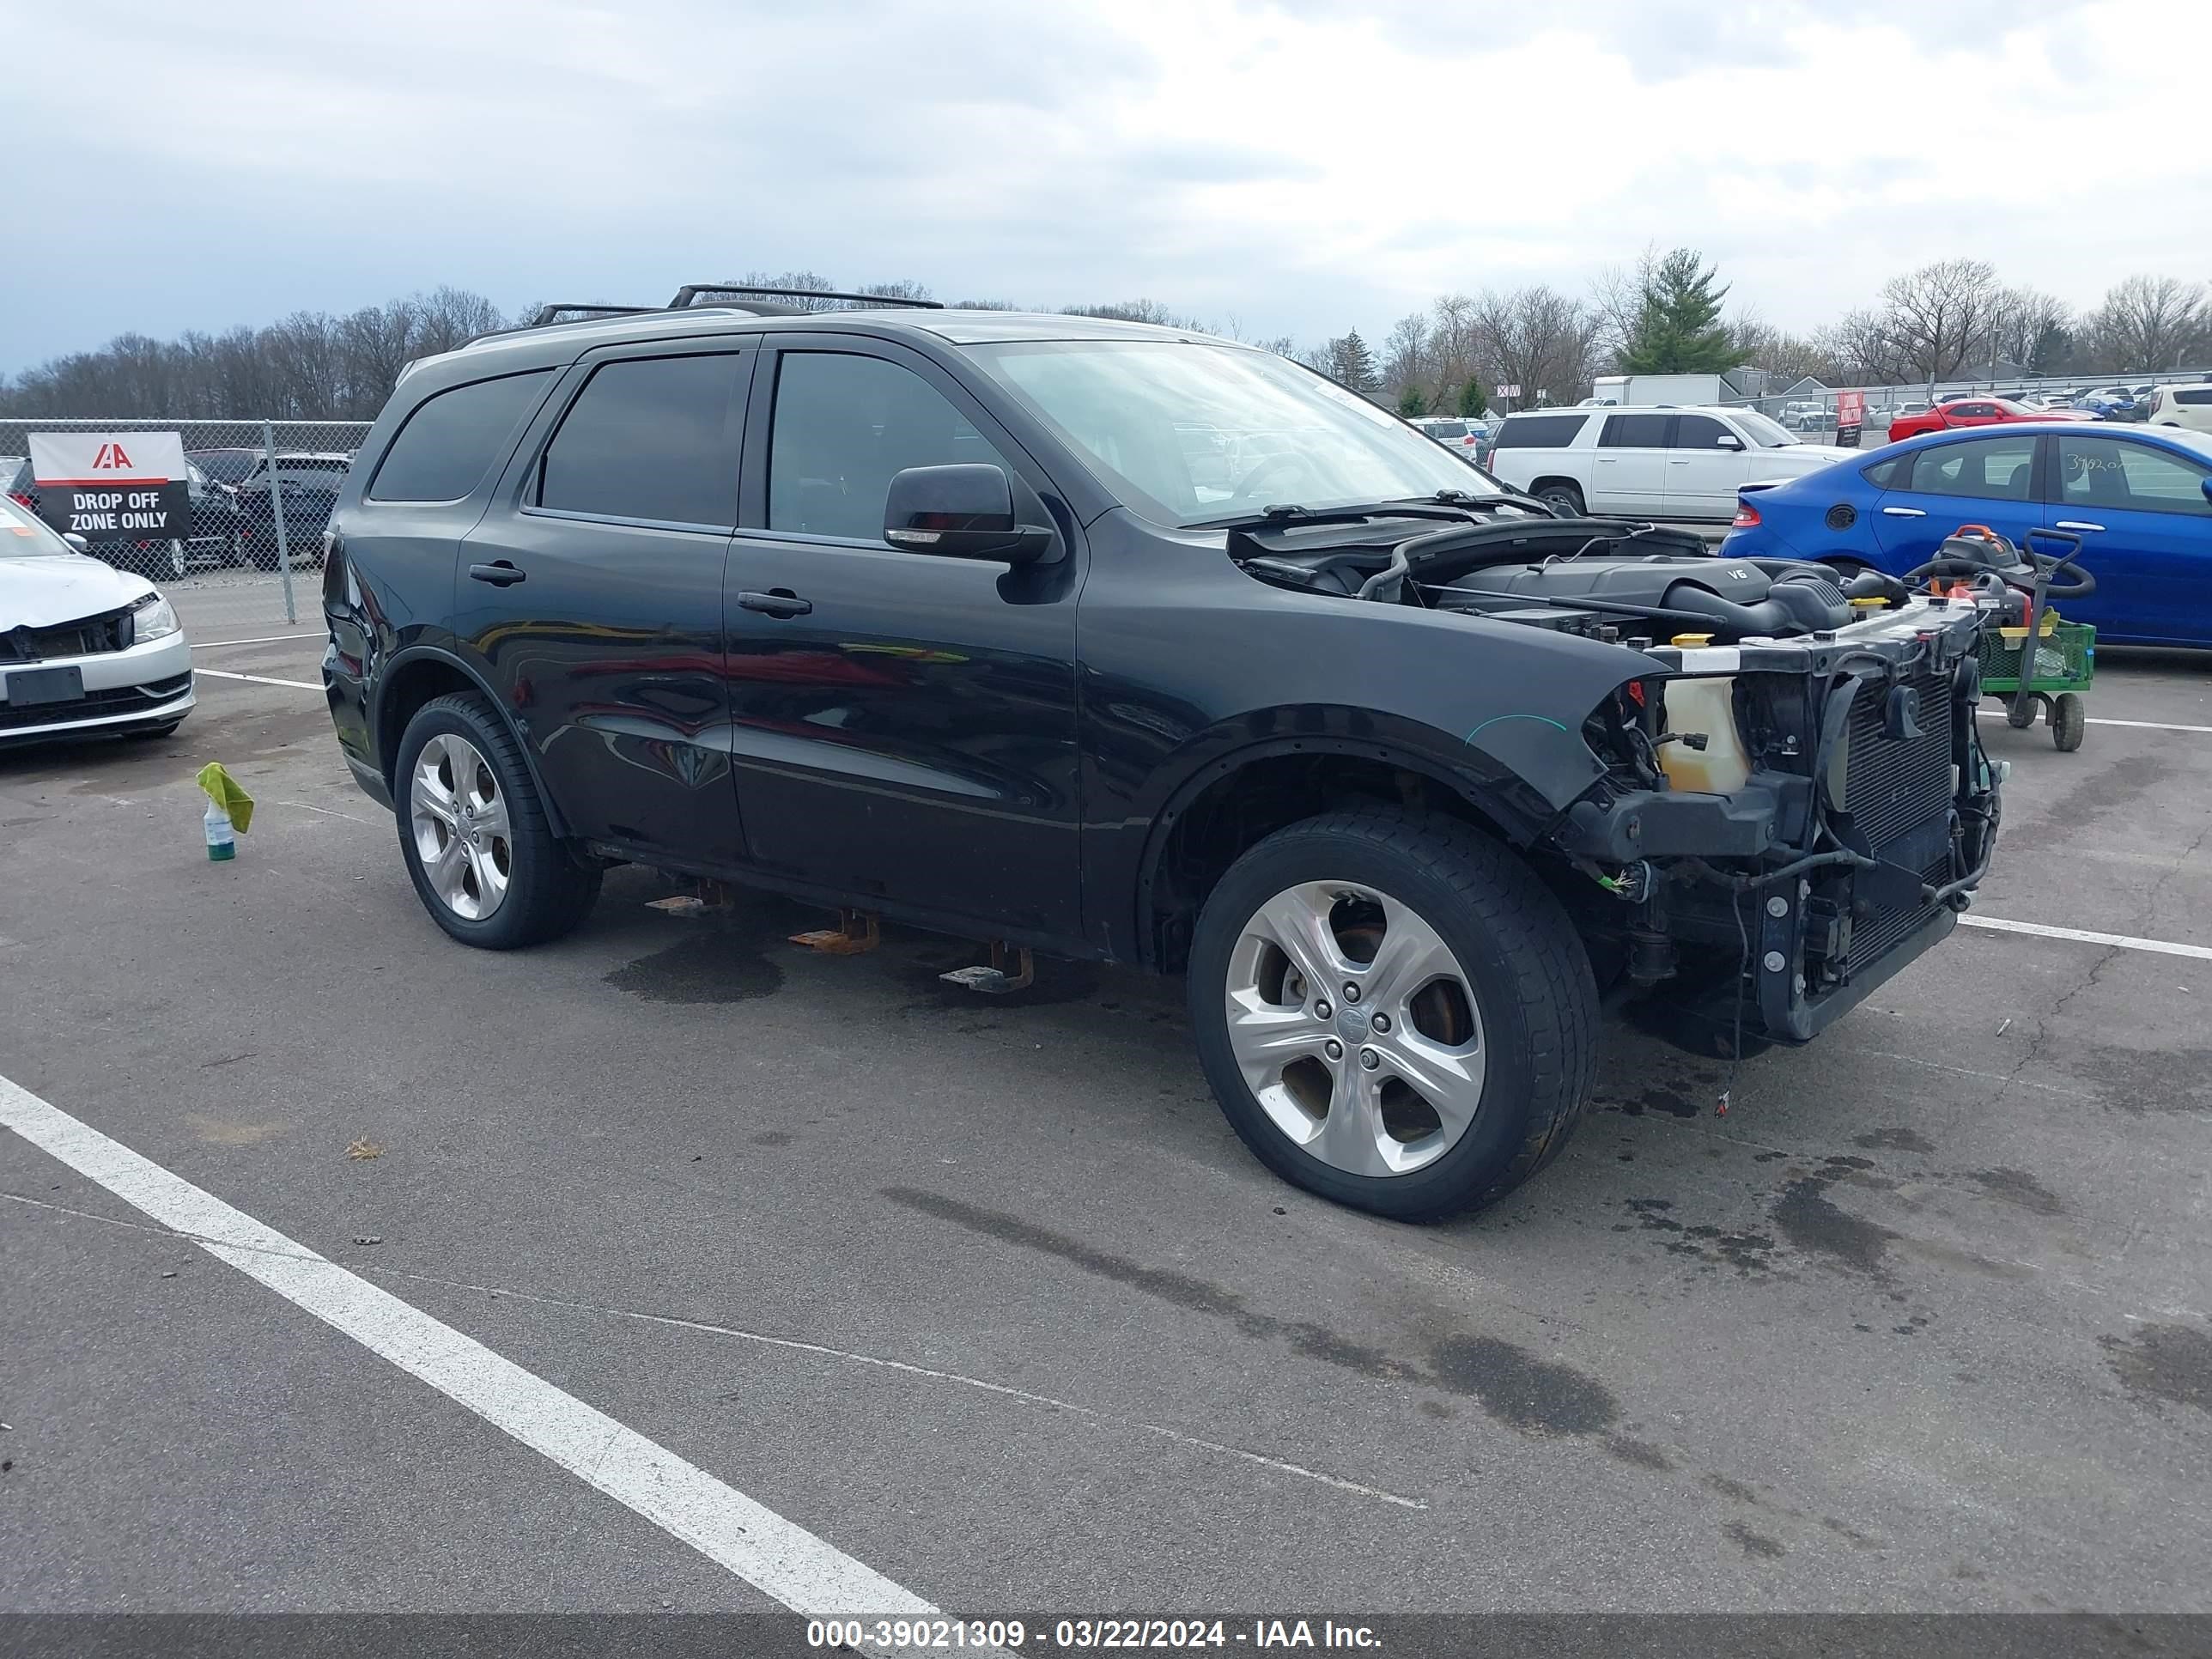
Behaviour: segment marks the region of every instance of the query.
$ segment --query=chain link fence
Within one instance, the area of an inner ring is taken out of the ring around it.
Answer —
[[[185,535],[157,541],[130,538],[89,540],[85,550],[94,556],[149,579],[166,592],[213,591],[194,609],[243,621],[296,622],[301,611],[314,612],[312,581],[322,565],[322,536],[348,470],[370,426],[367,422],[216,420],[0,418],[0,489],[36,511],[42,499],[30,465],[30,434],[173,432],[180,437],[187,464],[190,510]]]
[[[1923,411],[1940,400],[1971,396],[1997,397],[2033,404],[2068,405],[2084,393],[2107,389],[2135,390],[2160,384],[2184,384],[2203,377],[2190,371],[2172,370],[2153,374],[2139,374],[2063,377],[2027,376],[1969,380],[1955,379],[1854,388],[1864,396],[1862,447],[1876,447],[1885,442],[1890,422],[1906,414]],[[1837,389],[1814,386],[1749,400],[1747,405],[1772,418],[1808,442],[1829,442],[1836,430]]]

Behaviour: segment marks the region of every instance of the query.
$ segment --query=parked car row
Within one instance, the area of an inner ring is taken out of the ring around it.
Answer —
[[[295,565],[312,566],[320,562],[322,534],[351,460],[343,453],[278,452],[272,476],[268,456],[258,448],[221,447],[185,452],[191,518],[185,537],[168,539],[123,538],[90,542],[87,550],[109,563],[146,577],[181,577],[194,568],[248,566],[274,571],[286,551]],[[27,458],[0,458],[0,479],[9,499],[36,514],[43,499]],[[281,547],[276,526],[276,501],[281,501],[284,532]]]

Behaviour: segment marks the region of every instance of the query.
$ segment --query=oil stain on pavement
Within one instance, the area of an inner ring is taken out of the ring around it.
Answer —
[[[684,1005],[731,1004],[771,994],[783,987],[785,971],[764,953],[761,939],[750,933],[724,927],[710,927],[605,975],[605,984],[649,1001]]]
[[[1618,1402],[1601,1382],[1572,1366],[1544,1359],[1517,1345],[1487,1336],[1453,1335],[1433,1344],[1426,1364],[1394,1356],[1309,1321],[1288,1321],[1248,1309],[1242,1294],[1180,1271],[1148,1267],[1024,1219],[941,1194],[902,1186],[882,1188],[883,1198],[992,1239],[1054,1257],[1081,1270],[1188,1311],[1223,1319],[1255,1340],[1279,1340],[1302,1355],[1374,1380],[1423,1385],[1474,1400],[1495,1420],[1523,1433],[1539,1437],[1601,1435],[1620,1419]]]
[[[2171,1401],[2212,1413],[2212,1334],[2196,1328],[2171,1324],[2146,1326],[2129,1338],[2100,1337],[2112,1369],[2128,1390],[2139,1400]]]

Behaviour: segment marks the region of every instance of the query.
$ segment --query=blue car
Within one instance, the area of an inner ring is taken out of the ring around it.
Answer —
[[[2081,562],[2098,578],[2095,595],[2060,605],[2068,618],[2095,624],[2101,641],[2212,647],[2212,434],[2164,427],[2124,430],[2101,425],[2025,422],[1913,438],[1783,483],[1741,487],[1737,518],[1719,550],[1723,556],[1780,556],[1826,562],[1848,575],[1869,567],[1899,577],[1933,557],[1942,540],[1965,525],[1986,525],[2017,544],[2033,527],[2070,532],[2081,538]]]

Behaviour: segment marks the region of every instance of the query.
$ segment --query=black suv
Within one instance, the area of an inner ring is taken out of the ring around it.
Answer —
[[[1990,861],[1998,788],[1972,724],[1979,614],[1867,574],[1845,593],[1821,567],[1711,557],[1693,538],[1624,521],[1552,517],[1335,383],[1267,352],[1169,329],[1062,316],[906,307],[805,313],[756,291],[685,289],[672,306],[498,333],[406,372],[347,477],[328,533],[325,678],[342,750],[365,790],[396,811],[405,867],[432,917],[465,944],[514,948],[574,928],[618,861],[748,884],[994,943],[1186,974],[1200,1056],[1225,1113],[1253,1152],[1286,1177],[1341,1201],[1407,1218],[1446,1214],[1504,1192],[1557,1154],[1590,1092],[1601,997],[1638,1000],[1676,1039],[1709,1055],[1808,1040],[1948,932]]]

